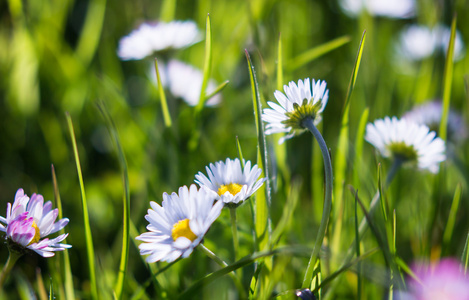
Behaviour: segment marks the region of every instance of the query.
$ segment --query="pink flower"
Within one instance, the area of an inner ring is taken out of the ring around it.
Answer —
[[[0,230],[6,233],[5,238],[17,246],[21,249],[26,248],[34,251],[44,257],[49,257],[54,256],[53,251],[61,251],[71,247],[71,245],[65,244],[60,244],[69,234],[63,234],[53,239],[50,239],[45,237],[56,232],[64,228],[69,222],[69,218],[64,218],[55,223],[58,215],[58,209],[52,209],[52,203],[48,200],[44,205],[44,199],[42,195],[38,194],[33,194],[30,198],[24,194],[23,189],[18,189],[13,205],[8,202],[6,217],[0,217],[0,222],[7,225],[0,224]]]
[[[461,270],[461,266],[457,260],[449,258],[446,258],[437,263],[429,265],[427,264],[416,264],[411,268],[420,281],[420,282],[415,279],[411,279],[408,284],[408,292],[399,294],[397,299],[406,300],[430,300],[434,299],[443,300],[469,300],[469,279]]]

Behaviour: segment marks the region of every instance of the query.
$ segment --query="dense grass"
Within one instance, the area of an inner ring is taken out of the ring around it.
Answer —
[[[401,116],[416,105],[435,98],[443,99],[445,115],[449,106],[467,119],[469,112],[468,74],[469,55],[453,60],[440,51],[420,61],[407,61],[395,51],[400,31],[410,24],[455,24],[467,46],[469,39],[469,5],[464,1],[419,1],[416,18],[400,19],[373,16],[365,12],[354,18],[344,13],[336,1],[263,0],[247,1],[135,1],[11,0],[0,3],[0,172],[0,216],[21,186],[28,195],[36,192],[51,200],[71,222],[65,228],[72,248],[47,260],[36,255],[23,256],[16,264],[0,295],[4,299],[30,299],[51,293],[58,299],[156,299],[172,298],[238,299],[240,294],[229,272],[235,271],[249,297],[293,299],[295,290],[301,288],[322,220],[324,195],[324,166],[319,146],[308,132],[278,145],[279,135],[265,136],[259,114],[282,84],[310,77],[327,81],[330,97],[319,128],[330,151],[334,178],[332,210],[318,261],[312,259],[313,280],[305,283],[322,299],[382,299],[405,286],[411,262],[452,256],[467,264],[469,152],[467,140],[448,144],[448,157],[436,175],[410,167],[401,168],[388,186],[385,180],[393,165],[363,139],[366,123],[387,116]],[[139,253],[135,237],[146,230],[145,215],[151,200],[161,203],[163,191],[169,193],[194,182],[194,175],[210,163],[241,156],[261,166],[269,180],[249,201],[236,209],[238,249],[234,254],[230,209],[224,209],[202,242],[229,266],[222,268],[197,249],[188,257],[171,264],[160,262],[147,265]],[[211,37],[187,48],[134,61],[121,61],[116,54],[119,39],[145,21],[196,20],[203,37]],[[193,107],[154,86],[150,73],[169,56],[191,64],[219,83],[230,82],[221,89],[222,103],[216,107],[202,106],[207,96],[201,92],[199,106]],[[378,209],[372,214],[366,214],[378,188],[382,190]],[[372,223],[359,242],[359,223],[366,217]],[[5,243],[0,249],[1,264],[7,261],[8,251]],[[57,184],[53,183],[50,165],[54,166]],[[447,138],[446,125],[441,125],[442,138]],[[363,52],[359,51],[364,31]]]

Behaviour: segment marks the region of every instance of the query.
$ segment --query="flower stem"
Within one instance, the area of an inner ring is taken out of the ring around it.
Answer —
[[[237,225],[236,208],[232,207],[234,208],[229,208],[230,210],[231,223],[233,240],[234,255],[235,261],[237,260],[239,248],[239,244],[237,230]]]
[[[307,118],[301,122],[303,126],[310,130],[318,143],[324,160],[325,176],[325,195],[323,211],[321,222],[318,232],[313,250],[308,264],[302,286],[302,288],[309,288],[313,276],[314,266],[324,239],[330,215],[332,203],[332,192],[333,184],[332,165],[327,146],[322,136],[314,124],[312,118]]]
[[[228,266],[229,265],[210,250],[202,244],[199,244],[197,248],[198,249],[200,250],[216,263],[223,268]],[[241,282],[234,272],[230,272],[229,274],[232,278],[236,287],[237,287],[239,293],[240,299],[247,299],[247,297],[242,284]]]
[[[14,251],[9,251],[9,256],[7,261],[1,273],[0,274],[0,287],[3,288],[3,285],[6,279],[16,262],[22,255],[21,253]]]

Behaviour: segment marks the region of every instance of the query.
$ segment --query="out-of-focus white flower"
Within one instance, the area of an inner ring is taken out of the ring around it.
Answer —
[[[166,66],[165,64],[158,62],[158,66],[160,74],[160,79],[164,87],[168,88],[171,94],[176,97],[184,100],[189,106],[196,106],[199,100],[203,78],[203,74],[201,71],[190,65],[177,60],[171,60]],[[220,93],[218,93],[205,102],[205,106],[217,106],[221,101],[221,97]],[[207,83],[206,95],[208,95],[215,91],[218,86],[215,80],[211,79]],[[153,66],[150,71],[150,72],[153,83],[157,86],[156,74]]]
[[[439,169],[439,164],[446,159],[445,152],[445,142],[441,139],[437,137],[435,132],[430,130],[426,125],[419,124],[402,119],[385,117],[384,119],[379,119],[372,123],[367,124],[365,139],[376,148],[383,156],[417,164],[420,169],[427,169],[433,173],[437,173]]]
[[[412,60],[420,60],[429,57],[437,51],[447,52],[451,30],[447,27],[442,25],[438,25],[433,28],[421,25],[410,25],[401,32],[397,49],[399,55]],[[457,60],[461,59],[464,55],[464,44],[459,31],[456,31],[454,54],[454,59]]]
[[[237,206],[247,199],[262,186],[266,178],[257,179],[263,171],[256,165],[251,167],[251,162],[247,160],[243,170],[239,159],[232,160],[227,157],[226,162],[220,161],[206,167],[208,177],[201,172],[197,173],[195,182],[199,184],[201,187],[205,187],[217,193],[220,197],[221,201],[229,206]]]
[[[416,6],[415,0],[339,0],[340,5],[346,14],[354,17],[361,14],[363,10],[367,10],[369,14],[376,16],[382,16],[392,18],[409,18],[415,16]]]
[[[138,60],[142,59],[156,51],[160,51],[168,49],[178,49],[186,47],[200,41],[201,37],[200,33],[195,22],[189,20],[185,21],[174,21],[167,23],[163,22],[151,23],[142,23],[139,28],[133,31],[128,35],[119,40],[118,55],[122,60]]]
[[[418,106],[417,106],[410,111],[404,114],[402,118],[419,124],[423,124],[429,127],[432,131],[438,132],[440,126],[442,114],[443,110],[441,101],[430,101]],[[459,141],[464,140],[467,136],[467,126],[461,116],[453,110],[450,109],[448,117],[448,123],[447,128],[448,140]]]
[[[145,218],[150,223],[147,227],[148,231],[135,238],[144,242],[139,245],[140,255],[149,255],[145,260],[150,263],[160,261],[171,262],[182,256],[184,258],[188,257],[196,246],[200,243],[206,233],[212,224],[218,217],[223,207],[223,203],[219,201],[214,204],[217,194],[207,189],[203,189],[197,190],[196,184],[189,187],[185,186],[179,188],[178,194],[174,193],[170,195],[166,193],[163,194],[163,199],[162,206],[152,201],[150,202],[151,208]]]
[[[52,203],[48,200],[44,205],[44,199],[42,195],[38,194],[33,194],[30,198],[24,194],[24,189],[18,189],[13,204],[8,203],[7,206],[6,218],[0,216],[0,222],[7,225],[0,224],[0,230],[6,233],[5,237],[9,243],[16,248],[22,249],[26,248],[34,251],[44,257],[49,257],[54,256],[53,251],[61,251],[72,246],[65,244],[59,244],[68,236],[68,232],[50,240],[46,237],[64,228],[69,222],[69,218],[64,218],[55,223],[58,213],[58,209],[52,209]]]
[[[267,123],[265,134],[281,133],[284,132],[289,134],[280,139],[278,143],[282,143],[286,140],[300,133],[305,130],[301,122],[310,117],[315,125],[319,124],[322,119],[321,115],[324,110],[328,100],[328,89],[326,89],[326,82],[320,80],[316,81],[312,78],[312,84],[310,84],[310,79],[306,77],[305,81],[299,80],[297,85],[294,81],[290,82],[288,86],[284,85],[285,94],[277,90],[274,95],[279,104],[272,102],[267,102],[270,108],[263,109],[262,120]]]

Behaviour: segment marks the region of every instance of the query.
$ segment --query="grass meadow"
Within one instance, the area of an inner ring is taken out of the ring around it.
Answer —
[[[59,209],[59,217],[71,220],[62,232],[70,233],[64,242],[72,247],[47,259],[31,251],[19,258],[1,288],[0,299],[294,299],[299,291],[309,288],[317,299],[401,299],[399,293],[410,290],[410,279],[420,280],[414,269],[415,261],[430,265],[448,257],[458,261],[465,275],[469,260],[468,244],[469,230],[469,144],[465,121],[469,116],[469,45],[469,2],[464,0],[436,1],[416,0],[411,10],[399,16],[365,7],[355,11],[341,1],[269,0],[232,1],[146,0],[131,1],[117,0],[9,0],[0,3],[0,217],[14,200],[16,191],[22,187],[27,195],[38,193]],[[152,201],[162,205],[162,194],[176,192],[181,186],[194,184],[195,175],[210,164],[238,157],[257,165],[267,179],[255,193],[235,209],[225,207],[193,252],[185,258],[147,263],[138,248],[142,242],[134,238],[147,231],[145,217]],[[437,114],[443,120],[432,128],[445,143],[445,158],[434,173],[408,162],[396,168],[393,157],[386,157],[365,139],[368,124],[387,116],[400,118],[417,106],[437,100],[443,105]],[[268,134],[261,116],[269,101],[276,102],[275,90],[284,91],[284,85],[308,78],[326,81],[329,98],[316,129],[322,134],[332,162],[332,183],[325,175],[324,159],[318,142],[308,130],[280,144],[283,133]],[[194,20],[199,32],[197,41],[179,49],[156,50],[138,59],[122,59],[118,52],[121,39],[146,22],[169,22],[177,20]],[[177,91],[156,83],[155,58],[161,74],[172,59],[200,70],[171,80],[180,84]],[[414,35],[404,42],[403,33],[413,25],[429,28],[446,28],[437,47]],[[10,250],[6,239],[0,245],[0,265],[6,264]],[[196,103],[188,104],[179,93],[195,94]],[[212,91],[202,91],[212,78]],[[456,132],[450,124],[460,117]],[[207,105],[217,96],[218,105]],[[333,199],[327,200],[327,185]]]

